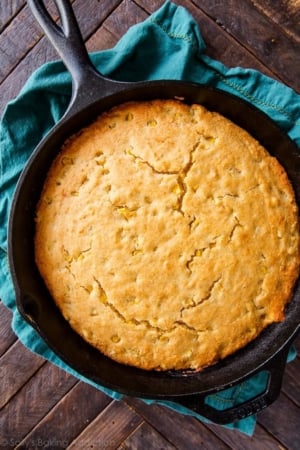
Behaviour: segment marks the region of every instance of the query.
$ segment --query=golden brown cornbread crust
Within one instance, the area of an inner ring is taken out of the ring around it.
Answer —
[[[299,273],[299,232],[298,213],[293,191],[283,168],[249,134],[218,114],[210,112],[198,105],[190,106],[174,100],[159,100],[150,102],[128,103],[114,108],[68,141],[51,167],[37,208],[35,246],[37,265],[56,303],[73,328],[87,341],[115,360],[145,369],[199,369],[225,357],[250,342],[270,323],[283,320],[285,306],[291,297],[293,287]]]

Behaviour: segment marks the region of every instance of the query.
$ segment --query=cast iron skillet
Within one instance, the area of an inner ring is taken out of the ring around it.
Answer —
[[[91,63],[84,45],[72,8],[67,0],[56,0],[62,24],[62,29],[54,23],[41,0],[28,0],[28,4],[72,75],[73,93],[69,108],[62,119],[37,147],[19,179],[12,205],[9,224],[9,261],[15,289],[18,309],[25,320],[32,325],[56,354],[70,366],[89,379],[118,392],[131,396],[172,401],[181,404],[218,423],[228,423],[255,413],[272,403],[279,394],[288,350],[299,329],[300,309],[300,282],[296,286],[292,300],[287,308],[285,321],[269,326],[258,338],[243,349],[215,365],[196,373],[146,371],[116,363],[93,348],[74,332],[60,314],[47,290],[35,264],[33,242],[35,208],[49,167],[64,140],[104,111],[115,105],[131,100],[144,100],[163,98],[183,97],[187,103],[199,103],[226,116],[247,130],[275,155],[285,168],[294,187],[298,204],[300,199],[300,157],[295,145],[268,117],[249,104],[236,97],[205,85],[175,81],[158,81],[131,83],[117,82],[100,75]],[[255,398],[235,407],[221,411],[212,408],[204,402],[205,396],[241,382],[261,370],[269,372],[269,382],[266,390]]]

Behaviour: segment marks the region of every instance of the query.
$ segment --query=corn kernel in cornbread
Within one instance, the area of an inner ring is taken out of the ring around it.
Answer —
[[[102,115],[95,122],[67,141],[51,167],[36,212],[35,254],[38,267],[53,298],[70,325],[87,341],[114,360],[144,369],[201,369],[231,354],[256,338],[267,325],[284,319],[284,310],[291,297],[294,284],[299,273],[299,232],[298,213],[293,191],[283,168],[246,132],[225,118],[198,105],[188,105],[172,99],[123,104]]]

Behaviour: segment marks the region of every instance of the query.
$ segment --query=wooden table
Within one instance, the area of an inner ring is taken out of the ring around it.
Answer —
[[[49,448],[100,449],[104,448],[149,449],[243,449],[298,449],[300,445],[300,391],[299,374],[300,360],[298,356],[286,369],[281,395],[275,403],[258,415],[258,424],[253,438],[213,425],[205,425],[193,418],[183,416],[168,409],[156,405],[148,406],[136,399],[126,398],[122,401],[114,401],[99,391],[69,375],[24,348],[11,330],[11,312],[0,302],[0,449],[14,448],[20,443],[20,448]],[[300,0],[180,0],[175,3],[185,6],[198,22],[207,45],[207,54],[229,66],[240,66],[258,69],[268,75],[285,83],[300,92],[299,40]],[[26,80],[35,69],[47,61],[58,57],[36,23],[24,0],[0,0],[0,108],[2,112],[6,103],[17,95]],[[112,47],[131,25],[143,20],[164,2],[160,0],[74,0],[76,13],[89,50],[93,51]],[[295,344],[300,348],[300,338]]]

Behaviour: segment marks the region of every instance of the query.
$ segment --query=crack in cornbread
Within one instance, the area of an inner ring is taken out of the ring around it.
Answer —
[[[263,147],[246,132],[218,114],[208,111],[200,105],[189,105],[173,100],[158,100],[150,102],[132,102],[113,108],[66,142],[49,171],[36,212],[35,254],[38,267],[54,300],[69,323],[84,339],[110,357],[122,363],[146,369],[201,369],[238,350],[257,337],[267,325],[284,319],[284,310],[291,297],[293,287],[299,273],[299,232],[298,213],[293,191],[284,169]]]

